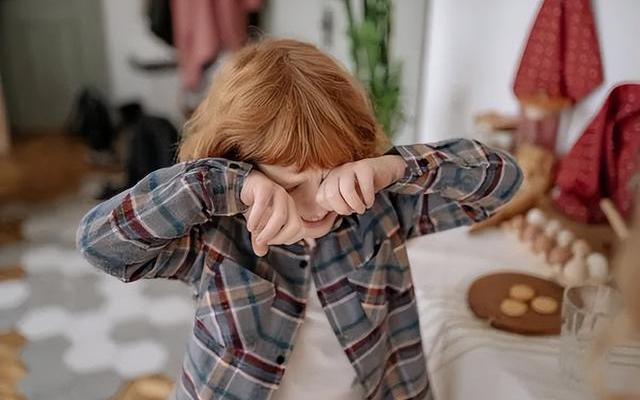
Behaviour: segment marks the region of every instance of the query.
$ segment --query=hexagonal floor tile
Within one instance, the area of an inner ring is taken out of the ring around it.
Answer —
[[[18,323],[18,330],[30,340],[33,341],[39,340],[59,334],[61,334],[68,323],[70,317],[67,311],[57,305],[54,305],[28,311]]]
[[[118,356],[118,348],[116,344],[104,338],[99,338],[94,341],[89,340],[77,343],[73,341],[70,347],[63,355],[64,364],[71,370],[80,374],[86,374],[113,368],[115,362]]]
[[[148,302],[148,318],[154,325],[161,326],[165,326],[177,324],[182,324],[190,322],[194,317],[194,307],[190,300],[175,296],[160,298]]]
[[[16,308],[26,301],[31,293],[31,289],[29,284],[22,280],[11,280],[0,282],[0,311],[8,309]]]
[[[50,398],[49,395],[53,393],[66,393],[67,389],[73,380],[77,379],[77,375],[63,364],[62,360],[62,356],[70,344],[66,338],[59,336],[55,336],[34,342],[27,342],[22,353],[22,357],[28,370],[28,373],[19,384],[20,392],[24,394],[28,399],[39,399]]]
[[[132,378],[144,374],[159,372],[165,363],[167,358],[167,352],[162,345],[152,340],[145,340],[137,342],[121,345],[119,346],[117,358],[115,361],[115,369],[122,377]]]
[[[121,377],[112,369],[108,369],[101,371],[82,375],[79,379],[74,380],[69,387],[67,392],[69,400],[106,399],[110,398],[118,389],[122,383]]]
[[[27,280],[31,286],[31,295],[28,301],[29,308],[36,308],[41,307],[46,304],[57,304],[69,311],[70,313],[81,312],[98,308],[104,301],[103,295],[96,289],[100,278],[96,275],[89,275],[69,277],[58,271],[43,271],[45,272],[34,273],[29,276]]]

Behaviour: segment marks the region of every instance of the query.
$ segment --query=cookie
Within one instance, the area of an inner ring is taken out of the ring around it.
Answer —
[[[520,301],[509,298],[507,298],[502,301],[500,305],[500,309],[501,313],[509,317],[519,317],[523,315],[527,312],[528,306],[524,303]]]
[[[530,286],[523,284],[517,284],[510,287],[509,292],[509,297],[513,299],[521,301],[526,302],[534,298],[535,292]]]
[[[538,296],[531,301],[531,307],[536,313],[546,315],[553,314],[557,311],[558,307],[558,302],[554,298],[546,296]]]

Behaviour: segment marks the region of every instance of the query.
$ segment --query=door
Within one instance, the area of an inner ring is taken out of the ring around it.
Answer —
[[[14,132],[37,132],[60,130],[70,112],[74,97],[80,88],[90,85],[106,93],[108,81],[105,62],[101,0],[1,0],[0,5],[0,73],[3,79],[7,112]]]

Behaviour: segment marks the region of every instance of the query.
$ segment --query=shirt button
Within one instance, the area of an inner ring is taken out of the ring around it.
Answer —
[[[276,359],[277,364],[279,364],[280,365],[284,363],[285,359],[286,358],[282,355],[279,355]]]
[[[300,269],[301,268],[305,268],[308,264],[309,263],[305,260],[301,260],[299,264]]]

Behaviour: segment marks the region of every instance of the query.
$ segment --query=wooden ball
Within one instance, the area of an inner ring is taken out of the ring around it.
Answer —
[[[548,260],[549,264],[554,265],[558,264],[562,266],[569,261],[572,255],[571,250],[567,247],[555,246],[557,247],[552,248],[549,253]]]
[[[528,224],[532,224],[537,226],[541,226],[545,224],[546,222],[546,218],[544,214],[541,210],[537,208],[533,208],[528,212],[526,216],[526,220]]]
[[[608,261],[605,256],[600,253],[594,252],[589,255],[586,259],[587,268],[589,273],[589,278],[599,283],[604,283],[608,280],[609,270]]]
[[[568,230],[564,229],[559,232],[558,233],[556,239],[557,242],[560,247],[568,247],[573,241],[575,237],[573,233]]]
[[[542,234],[537,236],[534,242],[533,247],[533,252],[536,254],[543,254],[547,255],[554,246],[554,240],[545,234]]]
[[[536,237],[542,233],[542,231],[539,226],[534,225],[532,224],[528,224],[526,228],[524,230],[522,236],[522,240],[526,242],[530,243],[534,241]]]
[[[574,256],[578,256],[579,257],[584,258],[591,252],[591,248],[589,244],[585,240],[581,239],[578,239],[573,242],[571,249]]]

